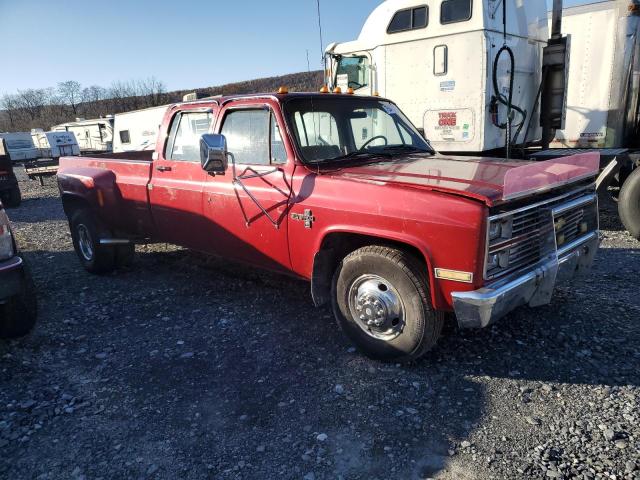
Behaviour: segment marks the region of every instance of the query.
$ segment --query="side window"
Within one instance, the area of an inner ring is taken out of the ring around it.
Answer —
[[[387,33],[390,34],[409,30],[425,28],[428,24],[428,7],[425,5],[396,12],[387,28]]]
[[[120,141],[122,144],[129,144],[130,142],[130,134],[129,130],[121,130],[123,131],[119,131],[119,135]]]
[[[258,110],[238,110],[229,112],[225,117],[221,132],[226,137],[228,150],[234,157],[235,162],[239,164],[270,165],[269,139],[269,133],[271,118],[271,114],[269,110],[263,109]]]
[[[336,74],[337,85],[346,90],[349,86],[355,89],[359,89],[368,86],[370,73],[369,59],[365,56],[358,56],[354,57],[345,57],[341,58],[338,64]]]
[[[201,135],[208,132],[212,119],[212,112],[182,112],[173,120],[168,148],[169,154],[166,159],[179,161],[200,162],[199,143]]]
[[[286,151],[282,135],[280,131],[279,125],[273,113],[271,113],[270,118],[270,128],[271,136],[270,140],[271,144],[271,162],[275,164],[281,164],[286,163],[287,158]]]
[[[459,22],[463,22],[471,19],[472,15],[472,0],[444,0],[441,5],[440,20],[442,24],[454,23]]]

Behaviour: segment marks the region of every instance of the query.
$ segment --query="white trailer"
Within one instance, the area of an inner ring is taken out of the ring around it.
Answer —
[[[123,152],[151,150],[155,149],[159,129],[168,106],[163,106],[153,107],[124,113],[116,114],[114,118],[114,128],[113,153]]]
[[[34,144],[33,140],[29,132],[15,132],[13,133],[0,133],[0,157],[7,156],[13,163],[18,161],[22,162],[36,159],[39,155],[39,151]]]
[[[113,147],[113,116],[108,116],[104,118],[92,119],[78,119],[74,122],[70,122],[54,126],[50,129],[54,131],[72,132],[74,134],[82,153],[101,152],[111,152]]]
[[[73,132],[51,131],[45,132],[38,129],[34,129],[31,134],[34,143],[40,152],[39,158],[46,158],[57,159],[63,156],[73,156],[80,155],[80,149]]]

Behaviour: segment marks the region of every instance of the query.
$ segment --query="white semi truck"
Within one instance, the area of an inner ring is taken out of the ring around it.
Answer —
[[[635,237],[640,239],[640,169],[633,171],[640,157],[634,149],[640,142],[640,0],[611,0],[562,9],[562,0],[554,0],[554,10],[548,13],[546,0],[387,0],[377,7],[367,19],[356,41],[329,44],[325,52],[325,71],[329,87],[364,95],[380,95],[394,100],[439,151],[452,153],[529,158],[547,158],[568,154],[567,149],[599,149],[603,160],[599,184],[602,190],[616,182],[622,187],[618,199],[620,214],[624,224]]]

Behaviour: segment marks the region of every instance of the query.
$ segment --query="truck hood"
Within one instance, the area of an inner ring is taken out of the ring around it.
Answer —
[[[381,159],[380,163],[370,163],[360,166],[351,166],[326,173],[350,180],[390,184],[450,193],[478,200],[492,206],[506,201],[544,191],[597,175],[599,170],[599,153],[591,152],[540,162],[498,159],[494,158],[415,154],[397,157],[392,160]]]

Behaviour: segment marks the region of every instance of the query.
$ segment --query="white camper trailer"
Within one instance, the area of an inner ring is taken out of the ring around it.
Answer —
[[[31,134],[35,145],[40,151],[39,158],[48,158],[57,159],[62,156],[71,156],[80,155],[80,150],[74,134],[71,132],[51,131],[45,132],[39,129],[34,129]]]
[[[159,129],[168,106],[153,107],[124,113],[116,114],[114,118],[114,132],[113,153],[132,151],[154,150],[159,130]]]
[[[50,129],[53,131],[66,131],[74,134],[82,153],[99,152],[111,152],[113,147],[113,116],[108,116],[104,118],[94,119],[79,119],[74,122],[70,122],[54,126]]]
[[[0,133],[0,156],[8,156],[12,162],[33,160],[39,157],[39,151],[34,144],[31,134],[27,132],[15,132],[13,133]]]

